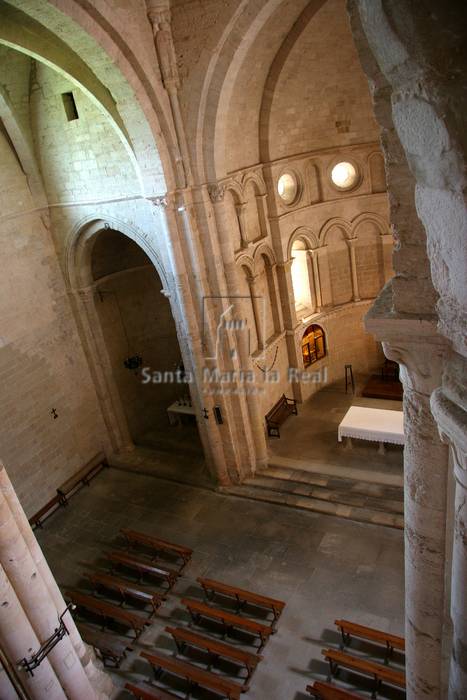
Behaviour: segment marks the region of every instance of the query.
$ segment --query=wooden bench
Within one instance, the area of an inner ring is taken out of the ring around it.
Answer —
[[[44,521],[61,505],[59,496],[56,495],[50,500],[29,519],[29,524],[33,527],[37,527],[41,528]]]
[[[157,688],[149,686],[143,688],[132,683],[126,683],[124,687],[127,690],[132,693],[137,700],[180,700],[180,697],[167,692],[167,691]]]
[[[232,646],[216,639],[206,637],[186,628],[174,628],[169,626],[164,629],[173,637],[178,649],[182,653],[187,646],[193,646],[208,652],[210,661],[216,661],[219,657],[224,658],[234,662],[245,668],[247,674],[244,680],[244,685],[247,686],[250,679],[257,666],[263,657],[258,654],[253,654],[238,647]]]
[[[137,572],[139,577],[140,583],[144,575],[151,576],[164,579],[168,585],[170,591],[180,575],[178,571],[157,566],[149,562],[127,554],[123,552],[110,552],[107,556],[111,563],[112,572],[116,566],[123,566]]]
[[[154,537],[150,535],[129,529],[121,529],[120,532],[126,540],[129,547],[136,545],[142,545],[156,552],[166,552],[175,556],[183,560],[183,564],[182,568],[188,564],[193,554],[193,550],[187,547],[173,543]]]
[[[287,398],[284,393],[279,400],[267,414],[265,418],[267,426],[268,436],[273,437],[280,437],[279,426],[287,419],[289,415],[293,414],[297,415],[297,410],[296,401],[293,399]]]
[[[92,628],[84,624],[78,624],[80,634],[86,643],[92,646],[98,653],[105,667],[111,665],[115,668],[119,668],[122,661],[126,656],[126,651],[131,651],[134,649],[126,641]]]
[[[374,678],[374,685],[372,697],[375,698],[383,682],[392,685],[405,689],[405,673],[391,668],[385,665],[375,663],[362,658],[353,656],[344,652],[332,649],[326,649],[321,651],[330,666],[330,676],[334,675],[337,671],[339,667],[344,667],[362,675],[368,676]]]
[[[136,588],[133,583],[118,578],[100,571],[85,572],[84,575],[92,584],[96,591],[100,588],[105,588],[108,590],[116,591],[122,597],[122,603],[131,598],[142,602],[152,607],[151,616],[156,613],[162,603],[166,600],[166,596]]]
[[[216,593],[225,596],[233,598],[237,601],[237,611],[239,611],[248,603],[261,607],[269,609],[273,613],[273,618],[271,625],[274,631],[278,620],[285,606],[285,602],[258,594],[214,580],[200,577],[197,580],[204,590],[208,599],[212,600]]]
[[[184,598],[181,602],[188,610],[194,622],[198,623],[202,617],[211,619],[222,624],[224,629],[224,634],[235,628],[247,631],[250,634],[258,636],[260,640],[260,644],[257,650],[258,653],[262,650],[269,638],[272,632],[272,628],[268,625],[261,624],[250,619],[236,615],[195,600]]]
[[[240,694],[245,691],[245,687],[238,684],[231,680],[200,668],[180,660],[175,657],[165,655],[155,652],[150,653],[144,652],[140,652],[140,657],[144,658],[151,664],[156,678],[159,678],[163,672],[168,672],[185,679],[187,682],[190,690],[198,686],[214,692],[229,700],[240,700]]]
[[[75,591],[66,591],[66,595],[67,599],[72,601],[76,606],[83,608],[102,618],[103,618],[103,629],[105,628],[106,620],[112,620],[133,629],[136,639],[140,635],[146,625],[149,624],[147,619],[133,612],[125,610],[106,601],[100,600],[90,595]]]
[[[315,681],[312,687],[310,684],[306,689],[308,693],[312,695],[319,700],[363,700],[362,696],[335,686],[329,683]]]
[[[353,637],[357,637],[365,640],[386,646],[385,663],[388,663],[389,657],[392,655],[394,648],[401,652],[405,652],[405,638],[391,634],[372,628],[364,626],[343,619],[339,619],[334,622],[340,630],[342,638],[342,642],[341,649],[350,644]]]
[[[68,505],[68,497],[80,486],[85,485],[89,486],[91,479],[99,473],[103,468],[108,466],[106,458],[103,453],[100,453],[87,463],[76,473],[64,482],[57,490],[57,494],[60,504],[65,506]]]

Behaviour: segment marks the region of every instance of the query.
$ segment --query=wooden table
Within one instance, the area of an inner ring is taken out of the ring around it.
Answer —
[[[189,415],[196,416],[195,408],[191,405],[181,405],[176,401],[170,405],[167,409],[167,413],[170,425],[182,427],[180,426],[182,425],[181,418],[182,415]]]

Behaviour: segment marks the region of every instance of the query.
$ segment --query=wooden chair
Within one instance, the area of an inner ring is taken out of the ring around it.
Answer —
[[[360,674],[374,679],[374,684],[372,697],[376,698],[378,692],[382,684],[385,683],[405,689],[406,685],[404,673],[384,665],[378,664],[363,658],[354,656],[334,649],[326,649],[321,652],[329,663],[331,677],[336,673],[339,667],[343,667]]]
[[[265,416],[268,434],[271,437],[280,437],[279,426],[287,419],[289,415],[293,414],[297,415],[297,410],[296,401],[293,399],[287,398],[284,393],[279,400]]]
[[[93,628],[85,624],[81,623],[77,625],[80,633],[85,642],[94,648],[102,660],[105,667],[110,667],[119,668],[121,663],[126,656],[127,651],[131,651],[134,649],[129,645],[127,640],[122,640],[114,636]]]
[[[246,604],[250,603],[256,606],[269,609],[273,615],[272,626],[274,630],[278,620],[285,606],[285,602],[242,589],[234,586],[210,579],[199,577],[197,580],[204,590],[208,599],[212,600],[216,594],[234,598],[237,602],[237,611],[240,611]]]
[[[238,647],[233,646],[212,638],[201,635],[187,628],[175,628],[167,626],[165,629],[173,638],[180,653],[184,651],[187,646],[195,647],[204,650],[208,652],[210,663],[220,658],[224,658],[234,662],[245,668],[247,674],[244,680],[244,685],[247,685],[255,669],[263,657],[258,654],[253,654]]]
[[[240,700],[240,694],[246,690],[244,686],[238,684],[226,678],[210,672],[193,665],[180,660],[173,656],[169,656],[154,652],[150,653],[144,652],[140,652],[140,657],[144,658],[151,664],[156,678],[159,678],[165,671],[185,679],[188,684],[190,690],[196,686],[200,686],[206,689],[214,692],[229,700]]]
[[[315,681],[313,685],[309,685],[306,689],[308,693],[314,696],[318,700],[363,700],[362,696],[356,694],[352,692],[336,687],[336,686],[326,682],[321,682]]]
[[[180,700],[179,696],[176,696],[164,690],[158,688],[152,687],[149,685],[145,687],[138,686],[132,683],[125,683],[125,689],[132,693],[137,700]]]
[[[105,573],[100,571],[95,571],[91,572],[85,572],[84,575],[92,584],[96,592],[100,588],[104,588],[108,590],[115,591],[121,596],[123,604],[129,597],[151,606],[152,610],[150,614],[151,616],[156,613],[162,603],[166,600],[165,596],[155,593],[139,589],[132,583]]]
[[[342,640],[341,650],[350,644],[353,637],[357,637],[365,640],[386,646],[385,663],[387,663],[395,648],[401,652],[405,652],[405,638],[391,634],[372,628],[364,626],[343,619],[339,619],[334,622],[341,632]]]
[[[142,617],[136,613],[125,610],[120,607],[86,594],[76,591],[66,591],[65,595],[67,599],[72,601],[78,608],[82,608],[91,612],[103,620],[102,627],[105,628],[107,620],[112,620],[133,630],[137,639],[148,623],[147,619]]]
[[[262,650],[269,638],[272,632],[272,628],[268,625],[261,624],[250,619],[236,615],[195,600],[183,598],[181,602],[188,610],[194,622],[199,623],[202,618],[207,618],[222,624],[224,630],[224,634],[228,634],[230,630],[237,628],[259,637],[260,644],[257,648],[258,653]]]
[[[89,486],[91,479],[99,473],[103,468],[108,466],[106,458],[103,453],[100,453],[88,462],[77,472],[63,483],[57,490],[57,494],[60,504],[65,506],[68,505],[68,497],[79,487],[85,485]]]
[[[181,573],[168,568],[154,565],[147,560],[141,559],[125,553],[116,551],[110,552],[107,557],[111,562],[112,572],[116,566],[122,566],[126,568],[137,572],[140,583],[144,575],[164,579],[168,585],[170,590],[176,582]]]
[[[154,552],[166,552],[183,560],[182,568],[188,564],[193,554],[193,550],[182,545],[176,544],[154,537],[150,535],[129,529],[121,529],[120,532],[126,540],[128,547],[139,545],[145,546]]]

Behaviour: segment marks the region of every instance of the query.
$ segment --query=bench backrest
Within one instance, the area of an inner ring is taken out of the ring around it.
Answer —
[[[214,591],[235,597],[237,596],[242,600],[282,610],[285,606],[285,602],[265,596],[220,582],[215,580],[199,577],[197,580],[202,586]]]
[[[216,608],[210,606],[204,603],[190,599],[182,599],[182,604],[189,609],[209,617],[230,623],[235,626],[244,628],[256,633],[264,635],[270,635],[272,631],[271,627],[257,622],[253,620]]]
[[[307,690],[308,692],[321,700],[363,700],[362,696],[356,694],[337,687],[334,685],[324,682],[315,681],[313,685],[307,686]]]
[[[232,646],[226,643],[210,637],[206,637],[186,628],[175,628],[168,626],[165,629],[174,639],[192,644],[200,648],[203,648],[214,653],[244,662],[256,666],[263,657],[244,650],[240,647]]]
[[[242,687],[234,682],[193,665],[180,660],[178,658],[157,653],[140,652],[140,656],[148,661],[155,668],[162,668],[171,671],[180,676],[195,681],[206,688],[222,692],[230,698],[239,700]]]
[[[150,689],[147,687],[143,688],[132,683],[125,683],[125,689],[132,693],[139,700],[177,700],[178,696],[173,695],[161,689]]]
[[[363,658],[358,657],[332,649],[322,650],[322,652],[326,659],[330,659],[340,665],[357,670],[368,675],[375,676],[384,681],[397,685],[401,687],[405,687],[405,674],[402,672],[384,665],[373,662]]]
[[[405,638],[395,635],[373,628],[365,626],[342,619],[335,620],[335,624],[345,632],[366,639],[383,643],[387,642],[394,648],[402,650],[405,650]]]

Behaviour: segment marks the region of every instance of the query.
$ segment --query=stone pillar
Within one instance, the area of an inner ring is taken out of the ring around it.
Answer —
[[[40,642],[33,629],[3,568],[0,565],[0,641],[2,649],[7,656],[10,663],[16,666],[19,660],[30,655],[38,650],[40,646]],[[21,682],[30,697],[34,700],[65,700],[66,696],[47,657],[34,672],[33,678],[24,671],[19,671]]]
[[[7,509],[3,511],[10,523],[14,522],[21,536],[19,542],[23,541],[36,571],[34,582],[41,581],[47,592],[47,596],[53,604],[55,611],[53,615],[55,622],[66,607],[64,599],[39,545],[4,467],[0,461],[0,502],[7,506],[12,516],[12,520],[10,520]],[[84,643],[70,614],[66,616],[66,625],[69,632],[69,639],[89,680],[98,695],[90,695],[90,698],[96,697],[105,698],[110,697],[114,689],[111,678],[96,665],[94,651]]]
[[[355,302],[360,301],[357,272],[355,250],[355,244],[357,239],[354,238],[350,239],[345,239],[349,249],[350,260],[351,274],[353,294],[353,301]]]
[[[406,439],[404,451],[405,537],[405,591],[407,700],[440,700],[442,683],[442,653],[444,622],[446,536],[446,507],[448,472],[448,450],[439,437],[436,423],[430,409],[430,394],[440,385],[446,342],[437,332],[435,322],[390,317],[382,318],[371,310],[365,319],[366,328],[382,341],[385,356],[401,365],[401,380],[404,386],[404,428]]]
[[[84,337],[91,359],[90,370],[94,379],[94,386],[103,410],[102,413],[113,450],[120,453],[133,451],[135,446],[132,440],[124,410],[118,389],[114,379],[113,372],[96,305],[96,290],[94,286],[74,290],[74,301],[78,309],[78,316],[84,333]]]
[[[172,35],[170,6],[168,0],[146,0],[148,17],[152,28],[156,52],[163,85],[168,95],[172,114],[173,124],[176,136],[176,143],[173,144],[178,152],[174,154],[174,159],[177,170],[179,188],[192,184],[192,178],[189,152],[185,132],[178,93],[180,85],[176,55]]]
[[[452,631],[452,640],[449,676],[449,700],[464,700],[467,689],[467,411],[452,400],[439,388],[432,396],[431,405],[442,438],[449,446],[454,473],[455,485],[453,521],[452,559],[450,600]]]
[[[318,255],[317,250],[313,249],[309,249],[308,254],[311,259],[312,264],[313,282],[315,294],[315,305],[314,303],[315,311],[317,312],[321,311],[322,305],[321,285],[320,281],[318,265]]]
[[[288,260],[277,263],[278,281],[283,313],[284,323],[286,334],[286,341],[289,364],[289,368],[303,368],[302,355],[298,353],[296,338],[296,332],[297,326],[302,326],[297,320],[295,308],[295,301],[291,271],[291,267],[293,262],[293,257]],[[302,402],[302,390],[300,382],[292,382],[293,399]]]
[[[260,352],[264,349],[265,345],[264,330],[264,305],[265,301],[263,295],[260,294],[258,288],[258,275],[252,276],[248,275],[248,281],[252,303],[258,344],[257,350]]]
[[[240,248],[244,249],[248,247],[248,237],[246,227],[246,203],[242,202],[240,203],[235,203],[235,208],[239,227],[240,235]]]
[[[224,267],[228,294],[232,297],[237,297],[239,292],[238,274],[233,247],[228,218],[225,207],[224,201],[225,187],[218,185],[211,185],[208,189],[213,208],[219,234],[220,246]],[[247,393],[246,400],[248,408],[249,424],[245,425],[245,435],[251,430],[255,452],[257,466],[266,466],[268,459],[268,455],[265,431],[264,419],[260,411],[259,403],[256,396]],[[242,369],[254,371],[250,355],[240,358],[245,365]]]
[[[3,485],[8,483],[3,474],[0,496],[0,559],[7,576],[38,640],[42,643],[50,636],[58,625],[58,616],[65,610],[65,603],[59,611],[33,558],[8,502]],[[97,699],[99,697],[86,674],[70,637],[67,635],[51,650],[47,657],[66,696],[70,700]],[[69,623],[70,614],[68,613],[64,622]],[[5,472],[3,465],[0,471]]]

